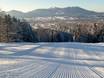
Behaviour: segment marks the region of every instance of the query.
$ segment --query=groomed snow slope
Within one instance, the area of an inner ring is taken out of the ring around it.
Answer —
[[[104,43],[93,44],[81,43],[11,43],[5,44],[7,43],[1,43],[0,46],[0,78],[104,78]]]

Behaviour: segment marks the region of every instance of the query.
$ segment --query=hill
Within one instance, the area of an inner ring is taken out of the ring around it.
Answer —
[[[100,17],[98,16],[103,16],[104,14],[104,13],[101,13],[93,11],[88,10],[78,7],[72,7],[60,8],[56,7],[56,8],[41,9],[38,9],[25,13],[18,11],[14,10],[7,12],[9,14],[16,17],[22,17],[26,18],[29,17],[27,18],[38,17],[44,17],[59,16],[65,16],[72,17],[76,17],[83,18],[81,17],[89,18],[87,17],[93,18]]]

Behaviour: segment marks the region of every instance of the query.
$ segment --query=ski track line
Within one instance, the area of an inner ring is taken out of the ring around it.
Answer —
[[[50,43],[46,44],[44,43],[40,44],[39,42],[40,47],[35,50],[33,50],[30,54],[34,53],[33,54],[34,57],[36,56],[40,58],[36,58],[36,59],[31,57],[31,59],[28,58],[28,57],[32,55],[27,55],[25,58],[27,57],[28,59],[28,61],[24,60],[23,61],[22,63],[18,63],[11,65],[0,65],[0,78],[104,78],[104,74],[101,72],[93,68],[99,66],[103,66],[104,62],[103,60],[101,61],[96,61],[104,58],[98,58],[104,54],[104,53],[99,53],[94,50],[96,52],[90,51],[96,48],[93,47],[95,44],[92,46],[91,47],[93,48],[90,48],[90,44],[83,44],[80,43],[80,46],[79,43],[60,43],[62,44],[54,43]],[[32,44],[22,44],[22,46],[27,46],[27,47]],[[11,45],[10,43],[10,45],[12,49],[12,43]],[[13,44],[14,45],[18,47],[18,45]],[[87,52],[87,48],[90,49]],[[16,56],[17,59],[20,57]],[[4,47],[7,45],[6,43]],[[36,45],[38,44],[34,44],[34,46]],[[88,46],[86,48],[86,45]],[[84,49],[82,47],[83,45]],[[11,57],[13,57],[12,55]],[[99,47],[98,48],[99,50]],[[21,57],[22,59],[22,56]]]
[[[90,70],[97,74],[100,78],[104,78],[104,73],[102,76],[102,73],[96,70],[92,67],[92,68],[89,67]]]
[[[20,70],[25,69],[25,70],[29,68],[27,67],[33,67],[31,66],[38,65],[36,66],[41,65],[37,63],[33,63],[29,62],[28,64],[30,65],[25,65],[21,67],[19,66],[18,68],[10,69],[12,70],[1,71],[0,74],[4,73],[5,72],[10,72]],[[47,62],[43,63],[44,64]]]
[[[43,66],[47,64],[46,63],[41,65],[37,64],[38,65],[33,64],[26,66],[25,66],[21,68],[8,71],[4,72],[1,74],[0,73],[1,77],[5,75],[7,76],[7,78],[15,77],[24,75],[25,77],[25,75],[29,75],[28,72],[31,72],[32,74],[33,69],[35,71],[39,69],[41,68],[39,67],[45,67]],[[27,74],[25,74],[25,73],[26,73]]]

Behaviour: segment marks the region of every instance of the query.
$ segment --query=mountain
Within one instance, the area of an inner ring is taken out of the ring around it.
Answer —
[[[19,11],[13,10],[8,12],[8,14],[9,14],[16,17],[22,17],[26,18],[29,17],[27,18],[36,17],[44,17],[57,16],[63,16],[76,17],[95,17],[104,15],[104,13],[100,13],[92,11],[87,10],[79,7],[73,7],[59,8],[55,7],[57,8],[42,9],[39,9],[35,10],[25,13]]]
[[[25,13],[20,11],[14,10],[10,10],[12,11],[7,12],[7,14],[11,14],[9,15],[14,16],[18,18],[21,18],[25,17]]]

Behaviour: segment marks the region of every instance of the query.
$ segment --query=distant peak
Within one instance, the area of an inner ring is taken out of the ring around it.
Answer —
[[[24,12],[16,10],[12,10],[7,12],[15,12],[24,13]]]

